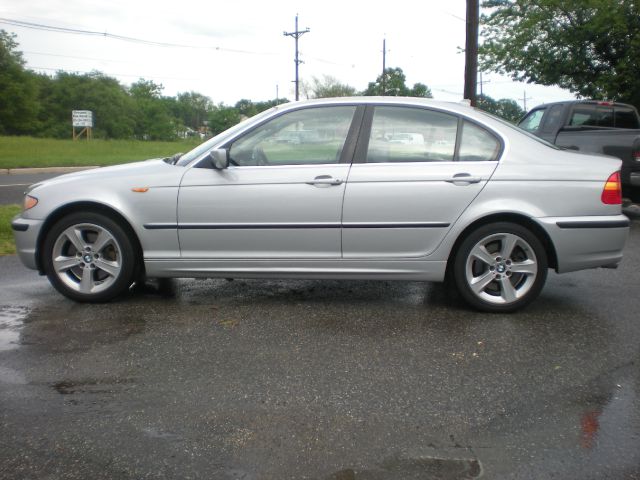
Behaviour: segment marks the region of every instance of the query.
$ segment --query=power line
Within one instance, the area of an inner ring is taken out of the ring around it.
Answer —
[[[46,31],[56,33],[82,35],[107,38],[136,43],[150,46],[175,48],[204,49],[213,50],[226,53],[235,53],[252,55],[283,56],[281,52],[264,52],[241,49],[235,49],[216,46],[210,46],[183,44],[178,44],[163,42],[159,42],[127,36],[111,34],[107,32],[101,32],[85,29],[68,28],[4,18],[0,18],[0,24],[6,24],[22,28]],[[338,62],[318,57],[308,56],[308,58],[324,64],[355,68],[355,63],[350,63]],[[30,54],[57,56],[65,58],[71,58],[93,60],[116,62],[122,62],[115,60],[81,57],[66,56],[39,52],[23,52]]]
[[[218,46],[211,46],[169,43],[150,40],[127,36],[89,30],[60,27],[5,18],[0,18],[0,24],[5,24],[23,28],[59,33],[88,36],[101,37],[150,46],[175,48],[198,49],[205,49],[225,52],[258,55],[277,55],[277,53],[271,52],[260,52],[247,50],[226,48]]]
[[[481,72],[479,72],[480,81],[479,79],[478,84],[480,87],[480,96],[484,96],[483,89],[484,84],[491,83],[491,80],[483,80],[483,73]]]
[[[203,79],[188,78],[180,77],[171,77],[148,75],[138,75],[118,73],[106,72],[95,70],[91,71],[73,70],[69,70],[58,68],[45,67],[35,66],[30,66],[31,69],[42,70],[75,74],[88,74],[97,73],[105,75],[122,77],[141,78],[147,79],[170,80],[202,81]]]
[[[121,60],[117,60],[97,58],[93,57],[77,56],[57,54],[45,52],[23,51],[22,54],[32,55],[49,56],[54,57],[74,59],[96,61],[103,62],[118,63],[131,64],[134,62],[129,62]]]
[[[304,34],[310,32],[309,27],[302,31],[298,30],[298,14],[296,14],[295,21],[295,32],[283,32],[283,36],[292,36],[295,40],[295,60],[294,58],[295,66],[295,100],[298,101],[299,99],[299,65],[304,62],[299,59],[299,47],[298,49],[299,38]]]
[[[525,89],[523,92],[523,97],[518,100],[523,100],[523,106],[526,113],[527,110],[527,100],[530,100],[534,98],[532,97],[527,97],[527,94]]]

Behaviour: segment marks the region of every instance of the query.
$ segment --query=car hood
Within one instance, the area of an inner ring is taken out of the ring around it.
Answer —
[[[184,171],[184,167],[180,167],[166,163],[161,159],[151,159],[148,160],[112,166],[91,169],[65,174],[31,185],[27,191],[27,193],[33,192],[41,189],[79,182],[85,183],[110,181],[131,180],[144,180],[153,183],[145,186],[175,186],[176,184],[174,177],[171,173],[180,173],[180,178]]]

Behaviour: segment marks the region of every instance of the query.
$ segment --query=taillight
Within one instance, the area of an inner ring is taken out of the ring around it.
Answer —
[[[632,152],[632,156],[634,160],[640,162],[640,150],[635,150]]]
[[[614,205],[623,203],[622,202],[620,172],[616,172],[611,174],[605,183],[604,187],[602,192],[601,199],[604,204]]]

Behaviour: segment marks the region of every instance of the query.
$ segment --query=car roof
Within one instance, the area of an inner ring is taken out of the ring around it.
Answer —
[[[275,108],[279,110],[285,110],[298,108],[303,106],[324,105],[392,105],[405,106],[409,105],[422,106],[426,106],[434,108],[440,108],[461,113],[468,113],[474,109],[465,102],[454,102],[415,97],[365,96],[356,96],[352,97],[345,97],[327,98],[304,100],[291,102],[279,105]]]

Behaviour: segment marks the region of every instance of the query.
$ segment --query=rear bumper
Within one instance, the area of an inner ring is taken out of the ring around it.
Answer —
[[[629,219],[623,215],[613,216],[565,217],[546,217],[537,219],[548,234],[555,248],[558,261],[557,273],[563,273],[592,268],[616,266],[621,260],[629,232]]]
[[[43,220],[24,219],[18,215],[12,219],[11,225],[13,230],[18,255],[21,261],[26,267],[34,270],[38,270],[36,255],[37,249],[37,243],[40,231],[43,224]]]

